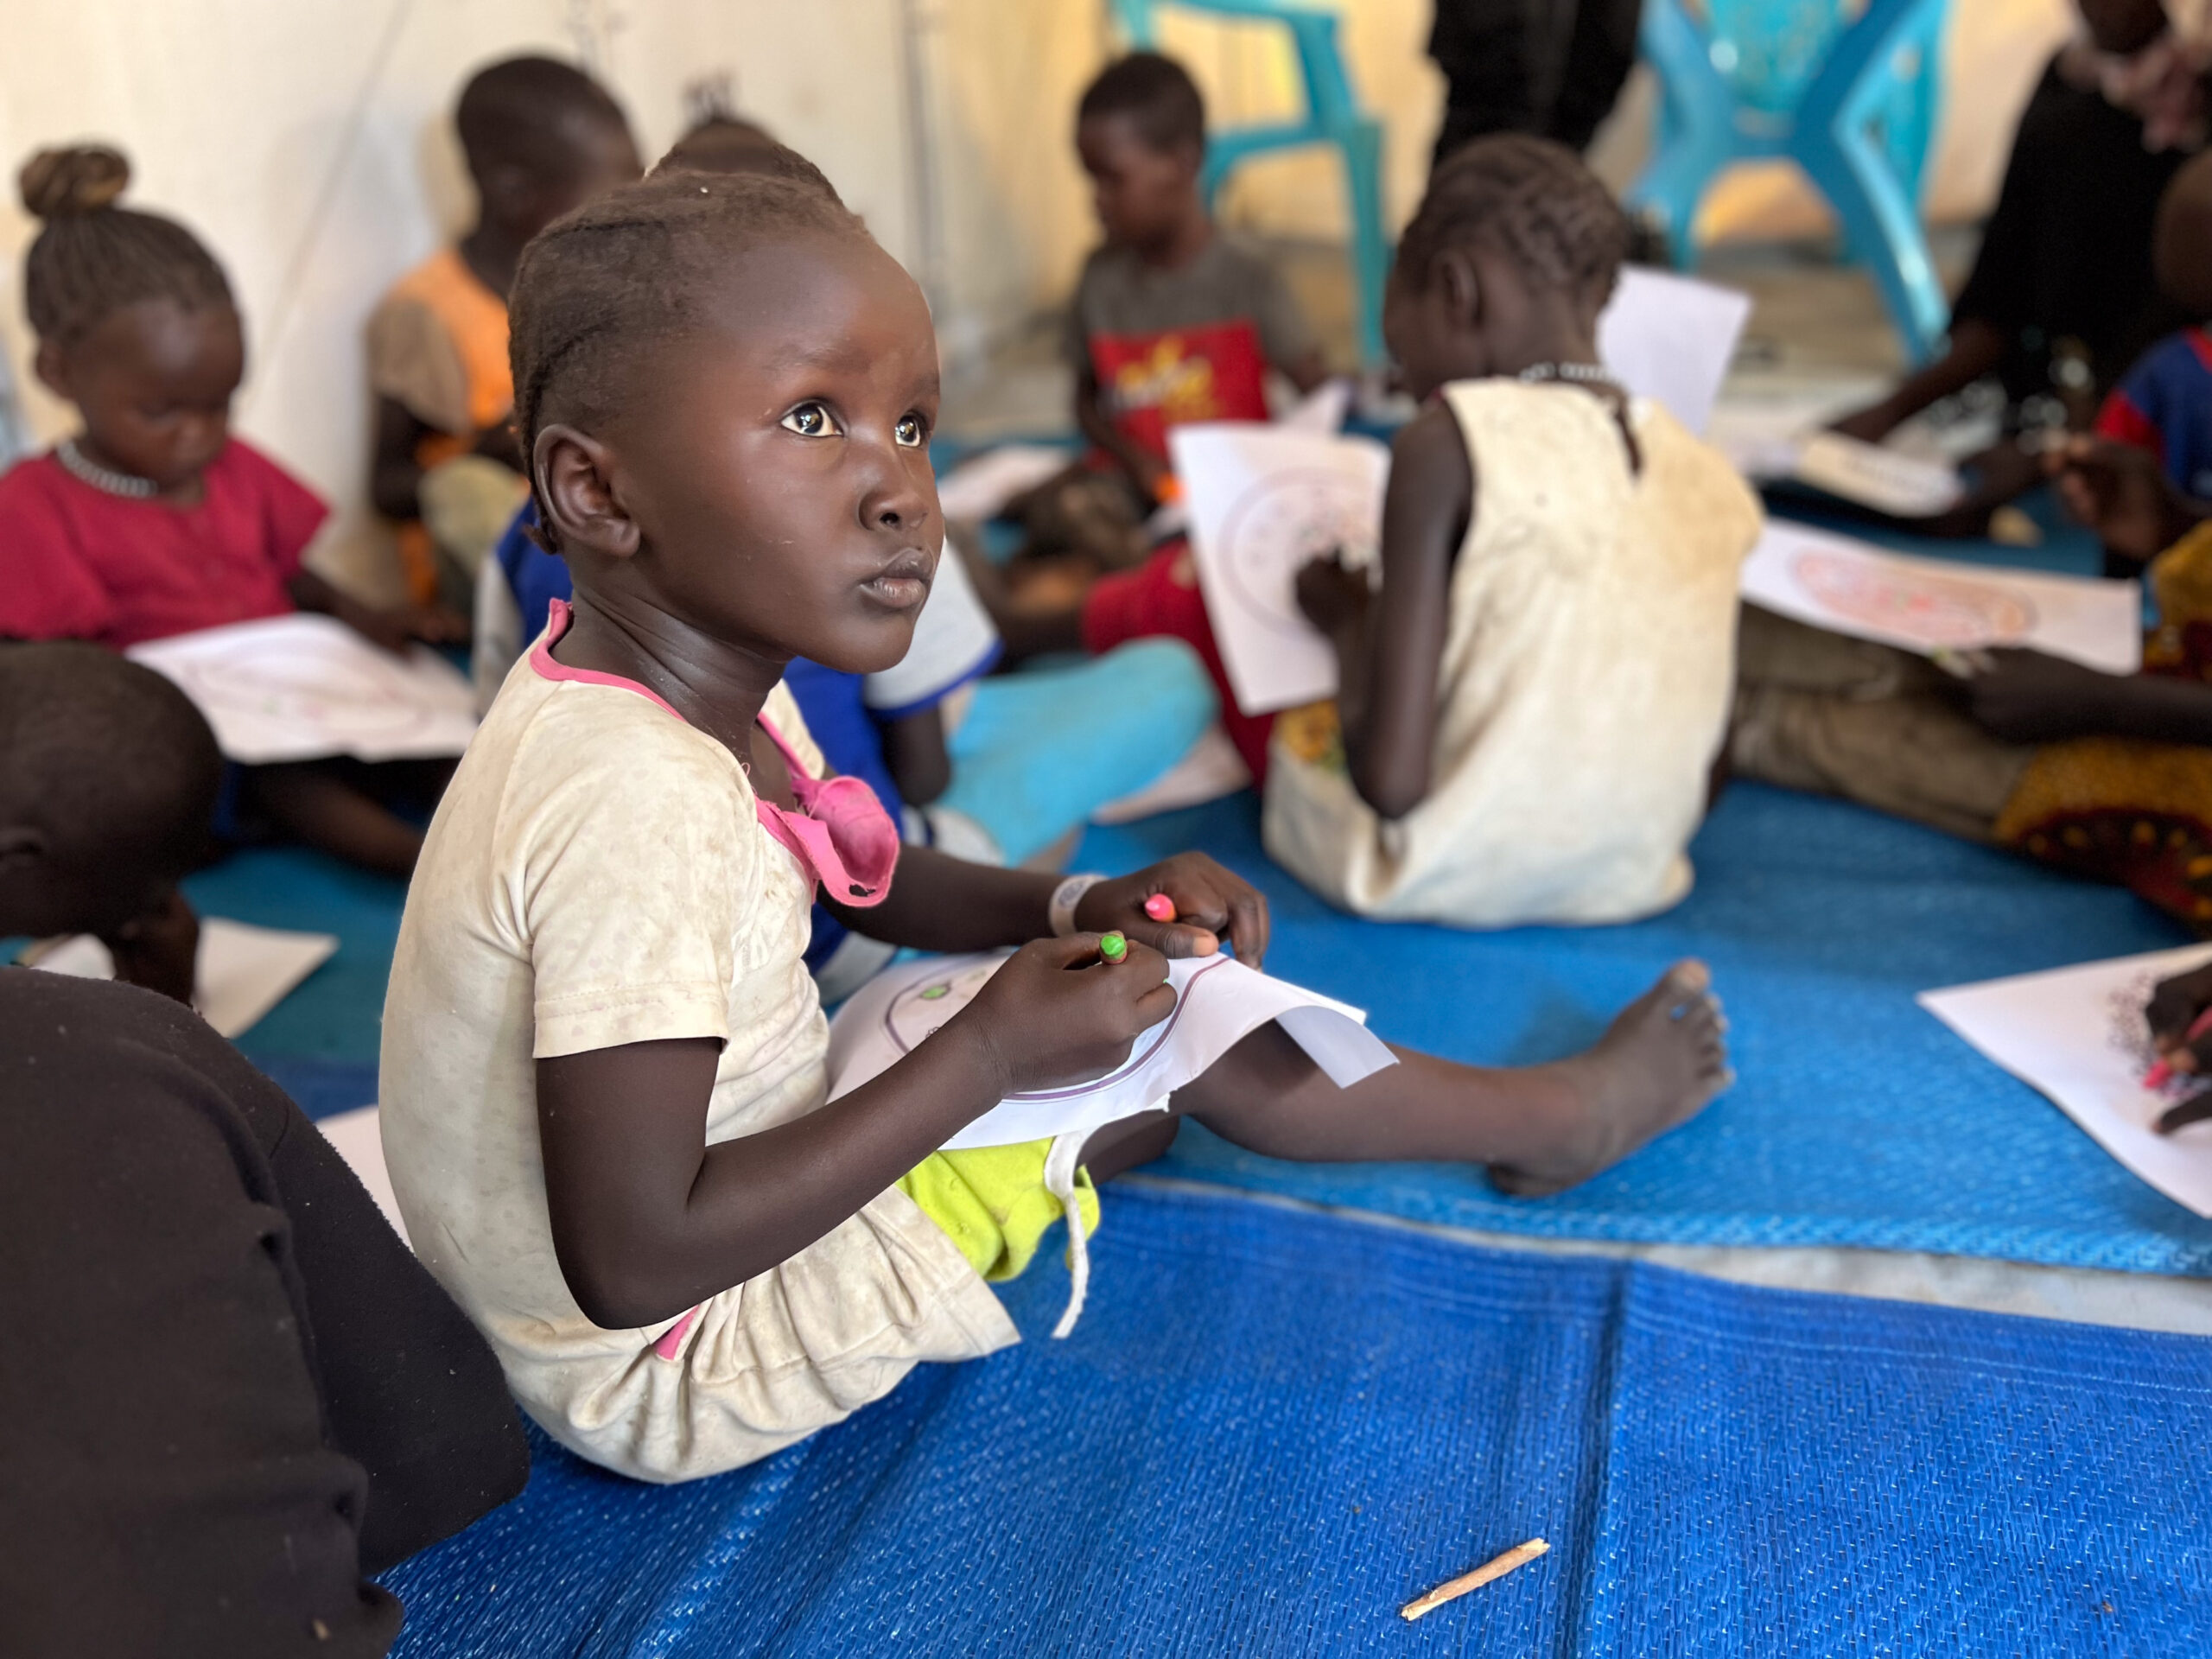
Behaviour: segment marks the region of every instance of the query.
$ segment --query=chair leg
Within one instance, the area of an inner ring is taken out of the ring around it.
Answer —
[[[1356,331],[1362,366],[1371,369],[1382,368],[1388,358],[1380,323],[1390,259],[1382,189],[1382,132],[1379,124],[1363,119],[1334,136],[1344,156],[1351,218],[1352,258],[1356,280]]]
[[[1640,31],[1641,51],[1659,74],[1662,99],[1654,156],[1626,194],[1629,207],[1656,223],[1677,264],[1687,266],[1695,261],[1694,230],[1696,210],[1713,179],[1737,157],[1733,94],[1712,66],[1707,38],[1676,0],[1647,0]]]
[[[1893,84],[1886,79],[1892,54],[1901,42],[1928,38],[1927,31],[1939,27],[1946,0],[1871,0],[1866,13],[1839,39],[1830,57],[1801,101],[1790,152],[1840,214],[1848,247],[1872,269],[1910,357],[1921,362],[1933,354],[1947,325],[1948,308],[1918,217],[1917,205],[1873,136],[1883,99]]]

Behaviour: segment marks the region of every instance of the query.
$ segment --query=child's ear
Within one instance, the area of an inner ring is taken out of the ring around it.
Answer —
[[[581,546],[608,557],[626,558],[637,553],[642,539],[636,522],[629,516],[613,483],[613,454],[602,442],[569,426],[554,423],[540,430],[531,458],[545,516],[560,547]]]
[[[59,397],[73,403],[74,398],[67,355],[61,346],[51,340],[40,340],[34,359],[34,371],[41,383]]]
[[[1476,260],[1463,248],[1448,248],[1437,254],[1429,281],[1439,289],[1445,301],[1448,315],[1454,324],[1470,331],[1480,326],[1484,310],[1483,285]]]

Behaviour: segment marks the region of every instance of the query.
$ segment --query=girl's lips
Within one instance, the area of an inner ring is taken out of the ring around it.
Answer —
[[[930,581],[921,575],[886,572],[862,583],[863,589],[880,601],[895,609],[918,608],[926,598],[930,587]]]

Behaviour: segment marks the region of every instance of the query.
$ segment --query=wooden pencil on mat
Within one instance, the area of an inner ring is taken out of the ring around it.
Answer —
[[[1548,1552],[1548,1543],[1540,1536],[1519,1544],[1465,1574],[1443,1583],[1402,1607],[1402,1617],[1410,1622],[1516,1569]]]

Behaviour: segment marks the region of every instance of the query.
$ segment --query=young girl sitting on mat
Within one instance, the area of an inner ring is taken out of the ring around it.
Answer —
[[[328,511],[308,487],[229,430],[230,406],[245,369],[242,322],[220,265],[194,234],[175,220],[115,206],[130,175],[122,155],[89,147],[39,153],[21,171],[23,205],[44,223],[25,260],[24,290],[41,381],[76,407],[83,429],[48,454],[22,461],[0,480],[0,639],[81,639],[119,650],[145,640],[302,609],[329,613],[380,645],[401,650],[410,639],[445,640],[466,633],[461,618],[422,607],[388,612],[364,605],[302,565],[302,556]],[[422,836],[379,798],[435,788],[420,765],[324,761],[249,768],[242,776],[248,803],[277,827],[354,862],[400,874],[410,868]]]
[[[502,689],[440,807],[410,892],[386,1005],[383,1122],[392,1181],[423,1258],[492,1338],[519,1400],[558,1440],[601,1464],[651,1480],[696,1477],[753,1461],[886,1394],[916,1362],[980,1356],[1017,1338],[984,1277],[1019,1270],[1061,1208],[1044,1182],[1044,1143],[946,1154],[938,1148],[1007,1096],[1101,1077],[1172,1008],[1166,957],[1211,955],[1224,939],[1256,968],[1269,928],[1260,894],[1201,855],[1096,882],[981,867],[907,847],[863,785],[827,776],[780,677],[793,657],[867,673],[899,659],[933,577],[943,534],[926,448],[938,400],[934,334],[920,289],[834,200],[774,178],[686,175],[631,186],[551,226],[526,253],[514,292],[512,344],[520,434],[547,537],[571,565],[575,595]],[[1728,1081],[1720,1017],[1698,963],[1675,967],[1585,1055],[1529,1071],[1486,1071],[1415,1053],[1342,1090],[1274,1024],[1238,1041],[1172,1103],[1242,1146],[1291,1158],[1477,1160],[1522,1192],[1578,1182],[1695,1112]],[[850,927],[938,951],[1019,947],[963,1009],[876,1079],[826,1104],[825,1023],[802,959],[817,884]],[[1151,1114],[1096,1133],[1084,1148],[1096,1177],[1158,1154],[1176,1119]],[[1153,920],[1145,901],[1166,894],[1179,919]]]
[[[1474,926],[1627,921],[1673,906],[1692,885],[1685,847],[1699,823],[1728,713],[1738,571],[1761,527],[1757,501],[1726,460],[1649,400],[1633,399],[1598,365],[1594,331],[1628,243],[1626,219],[1573,152],[1548,141],[1513,136],[1477,140],[1441,163],[1402,241],[1383,316],[1387,338],[1423,411],[1396,436],[1383,518],[1379,583],[1332,560],[1310,565],[1298,579],[1301,607],[1333,640],[1341,665],[1340,700],[1279,718],[1266,790],[1265,836],[1269,853],[1328,899],[1362,915]]]

